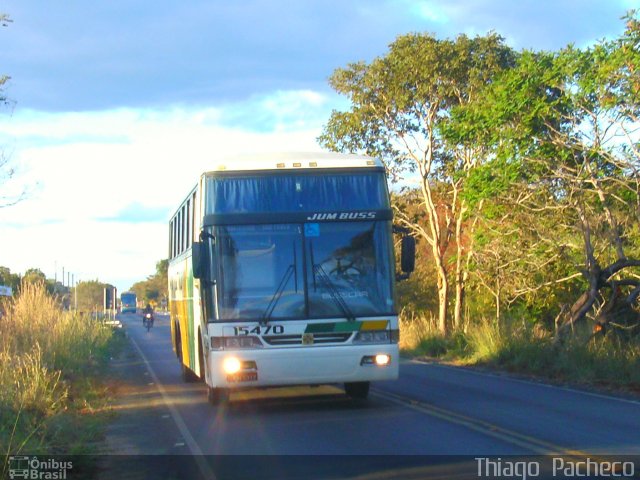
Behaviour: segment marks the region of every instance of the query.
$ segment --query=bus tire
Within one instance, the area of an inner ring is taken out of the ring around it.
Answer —
[[[345,392],[347,395],[353,399],[360,400],[365,400],[368,395],[370,386],[370,382],[349,382],[344,384]]]
[[[207,386],[207,394],[209,403],[213,405],[223,405],[229,402],[229,390],[224,388],[216,388]]]

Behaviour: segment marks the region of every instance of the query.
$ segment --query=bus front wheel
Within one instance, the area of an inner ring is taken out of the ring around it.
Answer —
[[[363,400],[367,398],[369,391],[370,386],[370,382],[352,382],[344,384],[346,394],[353,399]]]

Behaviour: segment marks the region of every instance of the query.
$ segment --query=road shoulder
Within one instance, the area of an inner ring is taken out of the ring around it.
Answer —
[[[151,462],[149,456],[159,456],[188,455],[189,453],[162,394],[152,377],[144,360],[136,350],[131,338],[127,338],[123,349],[117,357],[111,359],[109,385],[113,396],[110,408],[114,415],[105,430],[104,441],[99,451],[98,465],[99,479],[120,478],[118,479],[168,478],[166,470],[158,471],[166,462]]]

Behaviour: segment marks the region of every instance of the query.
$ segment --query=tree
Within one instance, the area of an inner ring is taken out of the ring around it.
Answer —
[[[40,269],[36,268],[31,268],[26,270],[23,276],[23,281],[31,283],[46,283],[46,276]]]
[[[143,281],[137,282],[129,289],[134,292],[135,292],[138,299],[146,303],[161,304],[167,301],[168,295],[168,259],[164,259],[156,262],[156,273],[147,277],[147,279]]]
[[[487,158],[485,150],[469,144],[446,144],[438,130],[446,121],[452,108],[474,99],[478,91],[499,72],[513,64],[516,55],[504,43],[501,37],[494,34],[472,38],[462,35],[453,40],[439,40],[427,34],[402,35],[390,45],[388,54],[367,64],[363,62],[353,63],[334,72],[330,79],[332,88],[351,99],[351,109],[346,112],[333,112],[319,139],[322,146],[335,151],[361,152],[383,159],[393,180],[417,178],[427,228],[423,227],[413,218],[396,207],[397,219],[428,243],[437,275],[440,331],[446,334],[451,276],[455,285],[454,324],[460,327],[463,308],[466,260],[470,254],[464,244],[467,207],[461,195],[467,175]]]
[[[15,176],[15,171],[10,164],[10,160],[0,145],[0,186],[4,186]],[[24,199],[27,193],[25,188],[21,192],[16,194],[0,195],[0,208],[14,205],[23,199]],[[5,91],[5,87],[11,77],[7,75],[0,74],[0,105],[6,107],[10,105],[11,103]],[[7,27],[12,21],[8,15],[0,13],[0,26]]]
[[[572,280],[582,288],[581,294],[559,312],[559,339],[577,323],[589,315],[598,316],[597,311],[604,304],[601,314],[616,311],[627,320],[638,317],[634,310],[640,291],[640,282],[634,270],[640,267],[637,224],[640,219],[640,165],[638,124],[640,107],[640,84],[637,68],[640,59],[638,22],[633,13],[628,16],[627,29],[622,37],[585,50],[568,47],[556,53],[523,53],[516,67],[499,76],[474,102],[453,111],[448,133],[463,143],[484,145],[494,153],[494,160],[475,172],[492,179],[492,188],[480,181],[466,192],[493,204],[509,204],[511,220],[519,216],[529,221],[520,222],[529,240],[542,247],[537,258],[538,265],[549,265],[559,258],[572,262],[573,273],[562,272],[556,278],[538,279],[539,284],[548,285]],[[516,172],[511,182],[505,180],[505,172]],[[520,243],[517,251],[526,252],[525,244]],[[539,285],[531,285],[529,290],[534,291]]]
[[[104,288],[113,289],[112,285],[101,282],[97,279],[95,280],[78,282],[76,286],[77,292],[78,310],[83,312],[102,311],[104,304]]]
[[[7,267],[0,266],[0,285],[11,287],[14,294],[19,290],[21,280],[20,275],[12,273],[10,269]]]

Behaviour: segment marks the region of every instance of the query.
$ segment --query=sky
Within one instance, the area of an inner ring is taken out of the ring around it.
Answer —
[[[4,90],[11,102],[0,110],[0,177],[0,265],[22,274],[27,268],[39,268],[50,278],[62,279],[62,268],[76,280],[98,280],[115,285],[121,292],[155,272],[155,263],[168,256],[168,219],[201,175],[229,155],[271,152],[321,152],[316,140],[333,109],[347,110],[349,103],[332,91],[326,80],[336,68],[382,56],[398,35],[422,31],[442,38],[498,32],[514,49],[557,50],[571,43],[581,48],[620,35],[625,27],[621,18],[631,8],[640,8],[640,0],[241,0],[158,0],[66,1],[55,4],[32,0],[0,0],[0,10],[13,21],[0,29],[0,74],[11,77]],[[26,197],[14,206],[1,206],[25,189]],[[16,170],[11,179],[5,178],[9,168]]]

